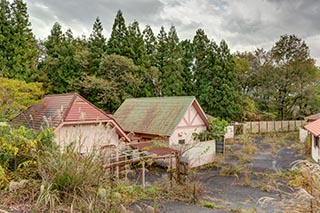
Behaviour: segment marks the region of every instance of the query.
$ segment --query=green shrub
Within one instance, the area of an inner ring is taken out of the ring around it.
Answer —
[[[45,141],[52,141],[52,134],[51,130],[46,130],[42,132],[38,133],[31,129],[26,128],[23,126],[16,128],[8,126],[0,126],[0,165],[5,169],[11,171],[15,171],[24,167],[33,166],[36,161],[36,155],[38,148],[39,144],[41,144]]]

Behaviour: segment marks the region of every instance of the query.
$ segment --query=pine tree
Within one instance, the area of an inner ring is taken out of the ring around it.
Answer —
[[[182,60],[182,51],[181,46],[179,43],[179,39],[175,27],[171,26],[164,44],[165,49],[163,55],[164,53],[163,60],[163,66],[161,70],[162,84],[162,89],[163,95],[167,96],[178,95],[176,96],[183,95],[183,88],[185,84],[184,80],[182,76],[183,69]]]
[[[107,52],[109,55],[112,54],[116,54],[124,56],[126,56],[130,55],[129,48],[128,40],[127,38],[128,32],[123,15],[121,10],[118,10],[118,11],[116,15],[112,29],[111,35],[108,41],[107,46]]]
[[[142,36],[139,26],[139,22],[135,21],[128,27],[128,37],[127,37],[129,45],[130,45],[130,49],[129,53],[132,54],[127,56],[132,59],[136,65],[140,66],[140,65],[144,66],[146,62],[147,54],[143,38],[143,34]]]
[[[167,34],[163,26],[161,26],[160,30],[157,36],[156,56],[156,67],[158,67],[161,72],[162,74],[163,72],[163,68],[165,63],[167,52],[167,45],[166,47],[167,39]]]
[[[157,39],[154,34],[150,26],[148,25],[147,25],[143,32],[143,37],[146,50],[148,56],[148,60],[147,64],[150,66],[156,66],[156,57],[157,43]]]
[[[90,53],[89,60],[89,68],[88,73],[91,74],[97,74],[99,71],[99,67],[101,60],[101,59],[106,52],[107,48],[106,42],[106,38],[102,35],[103,27],[99,17],[97,17],[94,23],[92,32],[89,38],[88,44]]]
[[[184,80],[183,90],[185,95],[195,95],[194,82],[195,84],[193,69],[194,55],[194,51],[193,46],[190,40],[184,40],[179,44],[181,44],[182,52],[183,58],[182,56],[182,61],[183,69],[182,76]]]
[[[11,15],[9,2],[6,0],[1,0],[0,5],[0,18],[1,22],[0,23],[0,76],[8,76],[8,61],[11,60],[11,56],[8,54],[13,51],[9,49],[12,47],[11,46],[10,41],[12,36],[12,32]]]
[[[202,72],[208,80],[203,79],[199,85],[199,100],[203,107],[206,112],[216,117],[220,117],[229,120],[237,119],[241,115],[240,106],[240,95],[238,85],[236,80],[236,76],[235,65],[233,57],[230,53],[230,51],[225,41],[221,41],[219,47],[215,42],[211,41],[209,47],[210,51],[206,58],[209,65],[206,70],[205,68],[206,73]]]
[[[48,80],[45,85],[47,86],[49,91],[53,93],[63,93],[67,92],[74,91],[73,83],[79,79],[84,68],[81,65],[81,61],[76,57],[77,53],[77,49],[82,49],[76,46],[79,44],[73,37],[72,31],[69,29],[63,34],[61,30],[61,26],[59,23],[55,23],[48,38],[44,43],[47,50],[47,55],[46,57],[39,66],[42,71],[47,77]]]
[[[13,38],[11,42],[12,42],[13,53],[9,66],[9,77],[14,77],[18,79],[29,81],[33,80],[37,75],[36,70],[36,66],[38,63],[39,54],[36,45],[36,41],[34,36],[30,27],[29,16],[27,12],[27,7],[23,0],[14,0],[11,5],[12,17]]]
[[[203,29],[197,29],[196,34],[193,39],[194,59],[193,67],[192,68],[194,75],[194,85],[195,91],[197,91],[196,95],[199,96],[201,92],[200,92],[199,88],[201,84],[206,83],[208,80],[206,73],[208,72],[209,66],[208,56],[210,53],[210,41],[205,33]]]

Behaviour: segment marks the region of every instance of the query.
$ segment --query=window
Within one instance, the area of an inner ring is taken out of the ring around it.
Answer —
[[[319,137],[314,136],[314,147],[319,147],[320,143],[319,145]]]
[[[177,142],[180,144],[185,144],[185,139],[182,139]]]

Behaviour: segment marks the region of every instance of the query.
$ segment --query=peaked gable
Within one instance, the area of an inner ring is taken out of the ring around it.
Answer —
[[[71,93],[69,94],[64,94],[48,95],[43,98],[43,102],[40,104],[35,104],[30,107],[24,112],[21,113],[15,118],[11,121],[11,124],[16,125],[21,125],[38,130],[40,130],[42,126],[56,128],[62,122],[98,121],[101,120],[110,120],[111,118],[105,113],[90,103],[85,99],[81,96],[75,93]]]
[[[162,97],[146,98],[126,99],[125,101],[114,114],[115,118],[124,129],[125,131],[163,136],[170,136],[174,131],[177,126],[182,119],[186,112],[188,108],[192,105],[198,110],[207,125],[207,120],[206,116],[198,103],[194,97],[186,96],[181,96],[179,97]]]

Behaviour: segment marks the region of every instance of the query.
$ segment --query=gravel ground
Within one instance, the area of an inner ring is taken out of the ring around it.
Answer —
[[[181,202],[164,202],[159,205],[160,212],[169,212],[176,213],[181,212],[185,213],[194,212],[202,213],[211,212],[215,213],[234,212],[240,212],[244,210],[249,212],[268,213],[279,213],[283,212],[283,208],[279,203],[285,199],[284,195],[273,189],[263,190],[261,182],[262,183],[267,175],[283,171],[290,168],[293,162],[297,160],[305,159],[305,157],[297,153],[298,152],[289,145],[291,145],[290,140],[273,154],[271,145],[266,143],[262,137],[256,139],[254,143],[258,148],[256,153],[253,157],[253,162],[244,166],[249,169],[250,187],[245,184],[245,180],[243,176],[236,177],[234,176],[228,177],[219,175],[219,170],[214,168],[207,168],[196,170],[196,178],[201,184],[203,186],[204,192],[201,199],[209,200],[215,203],[219,206],[224,207],[221,209],[211,209],[185,203]],[[155,181],[160,181],[165,172],[158,169],[159,170],[147,172],[146,180],[151,184]],[[284,179],[278,179],[276,180],[278,184],[282,184],[282,189],[289,193],[291,189],[285,185],[287,185]],[[232,145],[232,151],[241,150],[241,146],[238,144]],[[236,163],[235,158],[230,158],[230,163]],[[267,205],[267,200],[273,200],[272,205]]]

